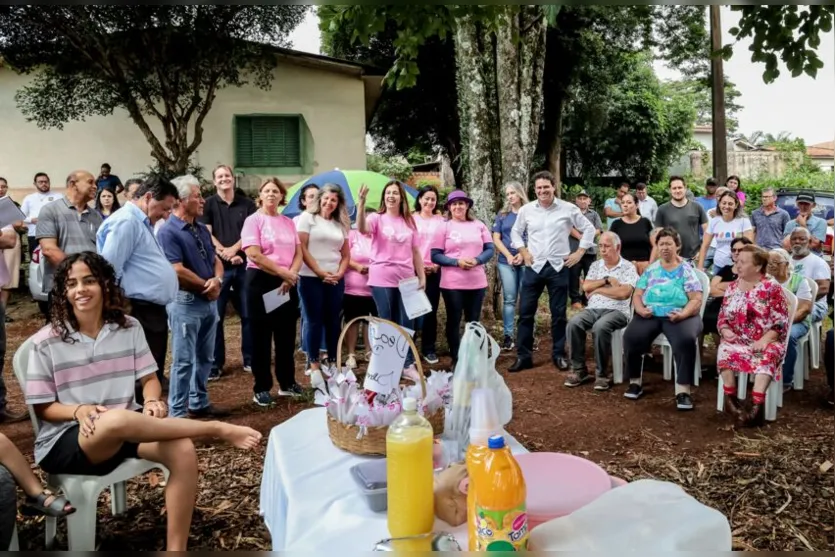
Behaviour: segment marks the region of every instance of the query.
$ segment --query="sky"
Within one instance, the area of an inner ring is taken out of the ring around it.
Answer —
[[[835,137],[835,31],[822,36],[818,56],[824,61],[824,68],[820,70],[816,79],[803,75],[793,78],[785,67],[781,67],[781,75],[772,84],[765,84],[762,79],[764,64],[750,62],[749,39],[735,45],[733,57],[723,65],[728,79],[735,83],[742,95],[738,101],[743,107],[738,116],[740,127],[739,132],[748,135],[758,130],[776,135],[783,131],[804,139],[807,145],[830,141]],[[320,53],[320,35],[317,16],[311,11],[304,21],[293,33],[290,38],[295,49],[308,52]],[[733,39],[727,31],[736,24],[738,15],[723,7],[722,13],[723,43],[727,44]],[[674,79],[678,77],[677,72],[658,63],[655,71],[661,79]]]

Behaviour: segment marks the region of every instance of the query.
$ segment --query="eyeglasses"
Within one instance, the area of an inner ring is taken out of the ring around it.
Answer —
[[[742,248],[737,248],[739,249],[732,249],[731,252],[734,253],[739,253],[743,251]]]

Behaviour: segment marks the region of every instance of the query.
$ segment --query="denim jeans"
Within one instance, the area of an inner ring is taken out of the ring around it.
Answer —
[[[525,267],[521,283],[519,320],[517,328],[517,354],[519,359],[530,362],[533,357],[533,343],[535,324],[535,317],[539,309],[538,304],[543,291],[547,289],[548,293],[551,316],[552,348],[552,360],[565,355],[566,309],[569,285],[569,268],[563,267],[558,273],[551,264],[546,263],[539,273],[529,267]]]
[[[224,325],[227,303],[231,299],[233,306],[240,317],[241,325],[241,349],[244,366],[251,366],[252,354],[252,333],[250,329],[249,316],[247,301],[246,272],[245,265],[238,265],[224,270],[223,283],[219,297],[216,302],[219,319],[217,329],[214,356],[214,369],[220,369],[224,368],[226,351],[224,331]]]
[[[453,362],[457,362],[460,345],[461,329],[461,320],[462,314],[466,323],[480,321],[482,307],[486,292],[486,288],[470,290],[453,290],[445,289],[441,290],[444,300],[447,313],[446,336]]]
[[[828,309],[826,301],[826,298],[821,298],[815,302],[812,306],[811,313],[812,322],[815,323],[822,321],[825,317],[827,313]]]
[[[301,349],[304,354],[308,354],[308,351],[306,343],[307,325],[307,321],[305,319],[305,313],[304,304],[300,294],[297,289],[299,304],[300,321],[299,332]],[[322,352],[327,352],[326,337],[324,326],[323,325],[321,332],[321,341],[319,351]]]
[[[318,277],[301,276],[299,280],[299,296],[304,300],[302,305],[307,326],[304,332],[304,342],[308,349],[307,354],[309,363],[318,361],[318,351],[314,347],[320,346],[322,342],[322,333],[324,329],[328,356],[331,361],[335,361],[340,330],[340,315],[344,293],[344,278],[335,285],[326,284]]]
[[[413,326],[412,320],[408,318],[398,287],[381,287],[371,286],[372,296],[376,304],[379,317],[393,322],[404,328],[412,330]],[[404,364],[405,368],[411,365],[415,362],[415,356],[409,347]]]
[[[498,268],[499,275],[502,287],[503,303],[502,309],[503,331],[504,336],[513,337],[516,312],[516,307],[520,292],[520,286],[525,266],[517,266],[499,263]]]
[[[794,375],[796,362],[798,353],[797,352],[798,339],[808,333],[810,327],[805,323],[794,323],[791,328],[787,345],[787,349],[783,367],[783,383],[787,385],[792,384]]]
[[[218,316],[215,302],[203,299],[190,292],[179,291],[175,301],[167,306],[169,322],[172,335],[172,362],[169,387],[169,405],[171,417],[186,417],[187,410],[198,411],[210,406],[206,383],[212,367]]]

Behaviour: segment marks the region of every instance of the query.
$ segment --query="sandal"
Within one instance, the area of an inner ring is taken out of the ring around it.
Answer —
[[[77,509],[72,506],[64,495],[56,495],[46,489],[36,496],[26,496],[21,512],[26,515],[32,516],[37,515],[43,515],[56,518],[62,518],[74,513]],[[45,504],[49,500],[49,504]]]

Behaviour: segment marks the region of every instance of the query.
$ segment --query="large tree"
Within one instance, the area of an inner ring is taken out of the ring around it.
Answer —
[[[251,83],[265,89],[271,86],[277,61],[274,46],[287,45],[286,36],[303,20],[306,6],[200,5],[90,5],[58,6],[22,5],[0,7],[0,56],[15,70],[35,77],[16,94],[18,106],[29,120],[44,128],[61,128],[65,123],[97,115],[110,115],[117,109],[124,109],[145,137],[162,172],[183,173],[203,139],[203,124],[220,89]],[[158,137],[152,120],[157,120],[164,134]]]

